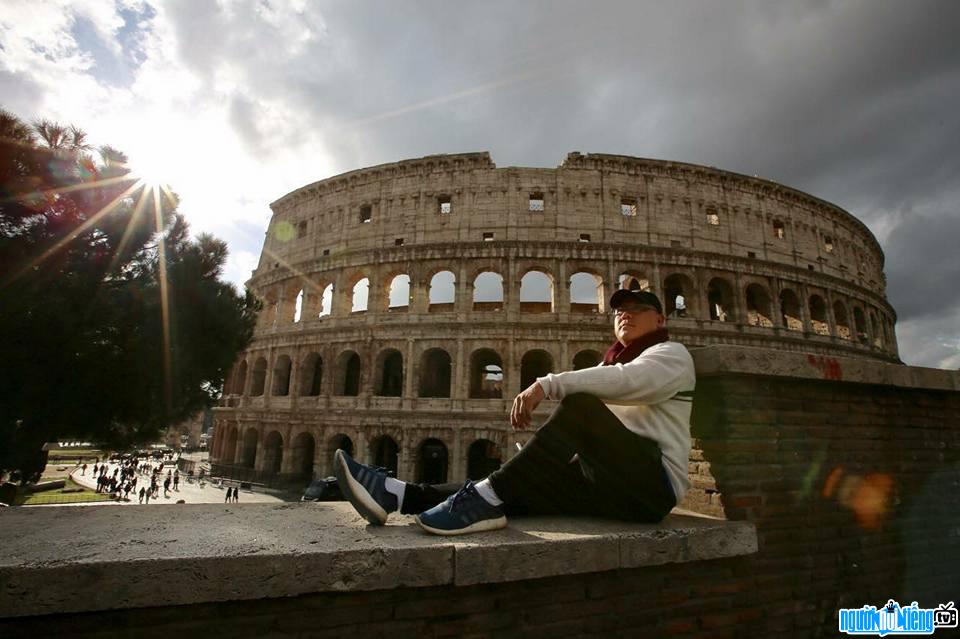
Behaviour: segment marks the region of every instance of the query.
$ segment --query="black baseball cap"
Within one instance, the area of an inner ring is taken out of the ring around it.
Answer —
[[[615,310],[628,301],[653,308],[660,314],[663,315],[663,308],[661,302],[654,293],[647,291],[624,289],[619,289],[613,293],[610,299],[610,307]]]

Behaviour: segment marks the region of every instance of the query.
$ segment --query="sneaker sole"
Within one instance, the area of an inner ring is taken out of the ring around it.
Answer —
[[[379,505],[362,485],[354,479],[340,450],[335,453],[335,473],[342,491],[358,513],[371,524],[380,526],[384,525],[387,519],[387,512]]]
[[[461,529],[448,530],[435,528],[423,523],[418,515],[414,517],[420,527],[433,534],[447,536],[453,536],[501,529],[507,527],[507,519],[504,515],[499,518],[483,520]]]

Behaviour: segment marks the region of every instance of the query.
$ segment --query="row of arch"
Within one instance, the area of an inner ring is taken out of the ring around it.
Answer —
[[[772,295],[769,286],[759,281],[749,281],[739,293],[729,277],[718,275],[710,278],[702,291],[686,273],[672,273],[664,279],[659,292],[669,317],[684,317],[765,327],[777,327],[823,335],[830,335],[882,349],[893,345],[893,323],[884,313],[857,300],[834,296],[828,301],[818,292],[803,298],[789,285]],[[554,312],[557,306],[553,276],[543,271],[529,270],[521,278],[519,312]],[[605,310],[604,282],[601,276],[592,272],[580,271],[569,278],[569,311],[595,313]],[[493,271],[482,271],[473,280],[472,311],[497,311],[504,308],[503,276]],[[452,271],[438,271],[430,280],[428,312],[453,310],[456,297],[456,280]],[[392,278],[389,288],[388,310],[408,310],[410,302],[410,277],[402,273]],[[361,277],[352,286],[351,312],[365,312],[369,305],[369,278]],[[617,287],[653,290],[650,280],[638,273],[622,272],[618,278]],[[309,315],[306,289],[300,289],[290,321],[299,322]],[[317,318],[332,314],[333,284],[328,284],[320,296],[320,309]],[[273,313],[278,314],[283,304],[276,300]]]
[[[357,456],[357,450],[351,438],[343,433],[338,433],[326,439],[322,449],[318,449],[316,437],[310,432],[300,432],[287,443],[279,430],[271,430],[262,439],[259,431],[253,427],[242,430],[235,426],[228,426],[222,434],[218,432],[218,439],[214,446],[214,463],[258,471],[265,476],[286,475],[290,480],[308,482],[319,472],[326,473],[329,469],[323,460],[332,460],[334,450],[344,449],[352,456]],[[413,473],[415,482],[434,484],[445,483],[450,480],[450,455],[446,443],[434,437],[426,437],[415,446]],[[502,460],[501,450],[494,441],[478,437],[467,447],[465,467],[468,479],[479,480],[500,467]],[[391,435],[377,435],[371,439],[366,447],[366,458],[359,461],[398,472],[401,453],[401,445]],[[316,468],[318,451],[322,454],[320,468]]]
[[[337,354],[331,374],[326,372],[322,355],[311,351],[295,366],[289,354],[276,355],[271,368],[264,356],[257,357],[250,369],[245,358],[237,365],[227,383],[226,394],[256,397],[267,394],[269,370],[269,394],[273,396],[320,396],[325,389],[325,374],[332,375],[332,388],[326,386],[328,393],[341,396],[356,396],[360,394],[364,376],[362,360],[356,351],[348,349]],[[502,357],[495,349],[483,347],[473,351],[469,358],[469,379],[468,398],[498,399],[503,397],[505,372]],[[452,397],[453,362],[450,355],[444,348],[432,347],[420,354],[417,378],[414,385],[417,397],[428,398]],[[405,393],[405,383],[408,373],[405,368],[403,354],[395,348],[385,348],[375,357],[371,394],[386,397],[402,397]],[[553,355],[543,350],[533,349],[522,354],[519,375],[522,389],[532,384],[537,378],[556,371]],[[585,349],[577,352],[572,361],[574,370],[597,365],[603,357],[597,350]]]

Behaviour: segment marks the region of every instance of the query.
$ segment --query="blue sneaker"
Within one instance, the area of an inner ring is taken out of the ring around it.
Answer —
[[[468,480],[460,490],[445,501],[417,516],[416,521],[425,530],[436,535],[458,535],[506,528],[507,520],[501,509],[488,503],[477,491],[472,481]]]
[[[355,461],[345,451],[338,449],[335,454],[335,472],[341,492],[350,502],[360,515],[373,525],[384,525],[389,513],[397,510],[397,496],[385,490],[386,470],[368,466]]]

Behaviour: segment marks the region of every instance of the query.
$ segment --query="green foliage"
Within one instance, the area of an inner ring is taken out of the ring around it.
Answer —
[[[158,194],[129,175],[124,155],[112,147],[101,147],[95,160],[82,130],[39,120],[32,128],[0,108],[0,336],[4,358],[0,376],[0,469],[36,472],[43,442],[67,438],[100,441],[118,447],[155,439],[162,429],[188,418],[217,398],[233,361],[251,340],[258,304],[249,292],[243,297],[220,278],[227,251],[225,243],[206,234],[191,240],[185,220],[176,211],[176,196],[166,191]]]

